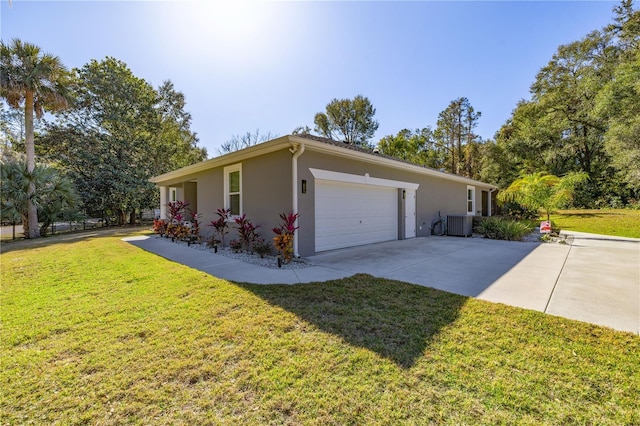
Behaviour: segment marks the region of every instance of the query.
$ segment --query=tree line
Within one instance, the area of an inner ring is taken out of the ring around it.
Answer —
[[[623,0],[613,11],[613,22],[604,28],[592,31],[581,39],[559,47],[547,65],[541,68],[530,88],[531,99],[519,101],[511,115],[491,140],[483,140],[474,131],[481,116],[466,97],[455,98],[438,116],[435,128],[402,129],[397,134],[384,136],[374,146],[370,141],[379,124],[374,118],[375,110],[368,98],[359,95],[352,99],[333,99],[326,107],[326,112],[316,114],[313,129],[306,125],[295,128],[294,133],[312,133],[372,149],[376,147],[379,152],[417,164],[484,181],[506,188],[520,177],[537,173],[562,176],[574,173],[587,175],[587,179],[577,186],[573,204],[578,207],[620,207],[631,204],[640,205],[640,11],[634,9],[632,0]]]
[[[563,176],[578,172],[588,178],[578,185],[573,202],[578,207],[616,207],[637,203],[640,196],[640,11],[634,9],[632,0],[624,0],[614,8],[612,23],[576,41],[559,47],[547,65],[541,68],[530,88],[531,98],[519,102],[508,119],[491,140],[484,140],[474,132],[481,115],[464,96],[455,99],[438,115],[435,127],[400,130],[397,134],[384,136],[375,145],[371,141],[380,124],[374,117],[376,111],[368,98],[359,94],[352,99],[333,99],[313,117],[314,128],[304,125],[292,130],[294,134],[312,133],[359,146],[420,165],[492,183],[504,189],[523,175],[537,173]],[[185,96],[168,80],[156,88],[134,75],[124,62],[108,57],[68,71],[57,57],[40,51],[39,47],[17,40],[0,44],[0,94],[6,103],[0,103],[0,135],[2,139],[2,220],[22,220],[31,238],[39,236],[38,213],[54,220],[57,213],[45,207],[81,208],[91,215],[111,218],[119,225],[134,219],[135,212],[158,205],[158,194],[148,178],[204,160],[208,156],[191,127],[191,116],[186,110]],[[251,146],[273,137],[255,132],[235,136],[221,145],[220,154]],[[44,181],[59,182],[59,185],[44,185]],[[36,156],[43,166],[36,167]]]
[[[592,207],[616,207],[639,201],[640,193],[640,11],[634,9],[631,0],[625,0],[613,9],[613,22],[605,28],[593,31],[579,40],[559,47],[548,64],[541,69],[531,87],[531,99],[520,101],[507,121],[496,134],[495,139],[487,146],[481,178],[505,187],[522,173],[545,172],[560,176],[573,172],[586,173],[589,179],[578,188],[574,202],[577,206]]]
[[[100,61],[92,60],[81,68],[68,71],[56,56],[42,52],[37,46],[17,40],[1,44],[1,95],[10,109],[2,108],[2,215],[3,220],[22,221],[27,237],[34,238],[40,235],[38,215],[45,218],[42,231],[46,229],[47,220],[53,220],[67,208],[83,209],[88,215],[101,217],[117,225],[135,220],[136,211],[157,206],[159,194],[149,179],[153,176],[204,160],[207,156],[206,149],[199,147],[197,135],[191,131],[191,116],[185,109],[185,98],[168,79],[155,89],[143,79],[136,77],[122,61],[109,57]],[[50,199],[66,199],[56,211],[48,211],[54,204]],[[52,175],[65,184],[51,188]],[[53,114],[45,120],[45,112]],[[36,165],[36,155],[41,165]],[[64,187],[64,192],[54,190]]]

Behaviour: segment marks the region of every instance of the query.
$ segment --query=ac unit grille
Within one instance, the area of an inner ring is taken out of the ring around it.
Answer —
[[[473,216],[463,215],[447,215],[447,235],[452,236],[463,236],[465,237],[472,236],[473,228]]]

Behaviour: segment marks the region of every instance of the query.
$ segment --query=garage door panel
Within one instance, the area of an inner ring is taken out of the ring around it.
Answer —
[[[397,190],[394,188],[339,182],[317,180],[315,192],[316,218],[316,251],[321,251],[397,239]]]

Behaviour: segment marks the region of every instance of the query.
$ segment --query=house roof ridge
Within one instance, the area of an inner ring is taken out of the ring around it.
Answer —
[[[388,166],[396,162],[396,167],[402,166],[415,168],[414,171],[423,171],[428,174],[456,181],[464,181],[470,184],[480,184],[485,186],[497,188],[496,186],[482,181],[432,168],[382,153],[376,153],[372,150],[349,143],[306,133],[301,134],[291,134],[282,136],[236,151],[216,157],[157,176],[151,177],[150,182],[159,183],[163,181],[174,180],[186,175],[191,175],[233,161],[241,161],[245,158],[249,158],[276,150],[280,146],[295,142],[295,138],[317,143],[332,147],[341,148],[351,151],[356,155],[364,155],[369,157],[369,161],[386,161]]]
[[[472,180],[472,178],[452,173],[406,160],[397,157],[382,153],[377,153],[373,150],[354,145],[345,141],[338,141],[328,138],[305,133],[303,134],[294,134],[293,136],[325,143],[336,146],[341,147],[387,159],[396,161],[405,164],[423,168],[429,170],[451,176],[454,176]]]

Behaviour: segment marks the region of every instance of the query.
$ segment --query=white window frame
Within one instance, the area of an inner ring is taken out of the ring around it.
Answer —
[[[475,190],[475,186],[467,185],[466,197],[466,201],[467,215],[471,216],[475,216],[476,198]],[[469,208],[469,203],[471,200],[471,211]],[[471,193],[471,199],[468,198]]]
[[[243,187],[242,182],[242,162],[231,166],[224,167],[223,172],[224,198],[224,208],[227,209],[231,208],[230,196],[238,194],[239,196],[239,214],[230,216],[230,219],[233,220],[233,218],[241,216],[243,213],[243,202],[242,191]],[[231,193],[229,190],[229,184],[230,182],[229,175],[234,172],[239,172],[239,181],[240,191],[237,193]]]

